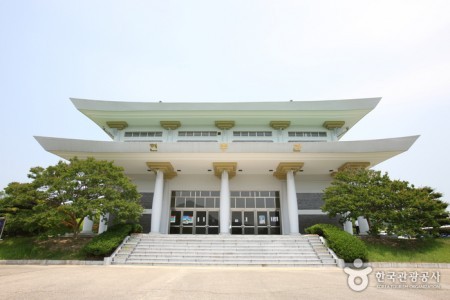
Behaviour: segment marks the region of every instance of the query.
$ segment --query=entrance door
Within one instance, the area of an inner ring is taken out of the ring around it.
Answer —
[[[208,234],[218,234],[219,232],[219,212],[217,211],[208,211],[208,226],[207,224],[208,229],[208,231],[207,229]]]
[[[184,211],[182,215],[182,226],[181,224],[182,230],[182,234],[191,234],[193,233],[194,221],[194,212],[192,211]]]
[[[219,234],[219,211],[196,210],[198,211],[188,210],[184,211],[172,210],[170,218],[170,234]]]
[[[250,211],[251,212],[245,211],[244,212],[244,232],[242,233],[247,234],[255,234],[255,223],[254,212]]]
[[[206,220],[207,216],[207,212],[205,211],[198,211],[196,212],[195,227],[195,234],[206,234],[207,228],[206,226],[207,224]]]
[[[258,235],[265,234],[269,234],[268,225],[269,227],[268,216],[267,218],[268,212],[266,211],[257,211],[257,231]]]
[[[242,234],[243,228],[244,226],[242,220],[242,212],[240,211],[233,211],[232,214],[232,223],[231,221],[232,227],[232,234]]]

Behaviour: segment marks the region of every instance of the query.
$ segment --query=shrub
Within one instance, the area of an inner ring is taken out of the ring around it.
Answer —
[[[140,224],[136,223],[132,224],[132,233],[141,233],[143,232],[143,228]]]
[[[83,249],[83,251],[87,256],[102,257],[110,255],[121,243],[127,235],[128,236],[133,230],[133,224],[119,224],[111,227],[106,231],[92,239]]]
[[[324,237],[327,241],[327,245],[335,252],[338,257],[342,258],[346,262],[352,262],[356,259],[360,259],[367,262],[368,255],[368,251],[366,245],[358,238],[333,225],[327,224],[316,224],[306,229],[306,233],[317,234]]]

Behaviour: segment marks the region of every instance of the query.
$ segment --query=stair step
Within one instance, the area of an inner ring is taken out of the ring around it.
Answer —
[[[312,235],[292,236],[230,236],[208,235],[153,235],[142,234],[133,235],[111,260],[113,264],[169,265],[215,265],[238,266],[287,266],[291,267],[306,266],[336,266],[336,261],[317,236]]]

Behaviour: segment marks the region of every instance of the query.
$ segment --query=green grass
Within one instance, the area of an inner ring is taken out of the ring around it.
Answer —
[[[408,240],[394,239],[387,239],[383,238],[379,239],[373,238],[369,238],[363,240],[367,246],[369,253],[368,257],[370,262],[417,262],[440,263],[450,263],[450,238],[443,239],[439,238],[435,239],[430,238],[428,239]]]
[[[4,260],[7,259],[19,260],[30,259],[41,259],[64,260],[82,260],[86,258],[80,250],[80,247],[85,244],[88,240],[82,239],[81,238],[76,241],[71,241],[71,239],[52,239],[44,241],[40,241],[35,237],[8,237],[1,241],[0,242],[0,259]]]

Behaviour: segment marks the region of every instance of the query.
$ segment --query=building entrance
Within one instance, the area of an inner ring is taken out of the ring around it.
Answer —
[[[280,203],[279,191],[233,191],[231,194],[231,227],[231,234],[281,234]]]
[[[182,211],[176,210],[172,210],[170,220],[170,234],[219,234],[219,211],[193,210],[186,210]]]
[[[219,214],[220,192],[216,191],[173,191],[171,197],[170,234],[219,234]]]
[[[281,234],[280,225],[280,215],[279,211],[273,211],[260,210],[256,211],[232,211],[232,229],[231,234],[256,234],[260,235],[265,234]]]
[[[281,234],[280,205],[279,191],[232,191],[230,194],[231,224],[231,234],[246,234],[250,235],[259,234]],[[169,230],[170,234],[219,234],[219,221],[220,191],[173,191],[171,199],[170,227]]]

